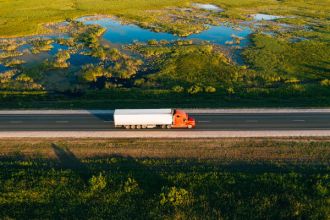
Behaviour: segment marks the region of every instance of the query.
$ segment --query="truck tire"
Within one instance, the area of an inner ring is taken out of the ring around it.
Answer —
[[[132,128],[130,129],[135,129],[137,127],[134,125],[129,126]]]
[[[130,127],[131,126],[127,125],[123,127],[125,127],[125,129],[130,129]]]
[[[173,127],[171,125],[167,125],[166,127],[167,129],[171,129]]]
[[[136,127],[137,129],[141,129],[142,126],[141,125],[137,125]]]
[[[161,128],[164,129],[166,128],[166,125],[161,125]]]

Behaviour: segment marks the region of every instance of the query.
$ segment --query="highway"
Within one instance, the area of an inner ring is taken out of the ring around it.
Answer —
[[[258,112],[252,113],[229,113],[193,113],[189,114],[197,120],[197,127],[192,130],[199,131],[259,131],[270,130],[275,131],[324,130],[330,130],[330,112],[297,112],[279,113],[275,112],[271,113],[262,113]],[[72,113],[68,114],[62,113],[41,114],[35,113],[30,114],[20,113],[9,113],[0,113],[0,132],[25,131],[113,131],[127,131],[124,129],[115,129],[113,123],[113,113],[108,113],[99,114],[97,113]],[[166,131],[175,132],[179,132],[186,131],[186,129],[172,129]],[[162,129],[150,129],[160,131]],[[133,132],[137,130],[129,130],[129,132]]]

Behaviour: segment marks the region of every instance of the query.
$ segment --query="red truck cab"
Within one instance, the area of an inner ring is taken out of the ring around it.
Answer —
[[[196,125],[195,119],[191,117],[189,117],[187,113],[181,110],[174,110],[173,119],[173,123],[172,127],[175,128],[194,128]]]

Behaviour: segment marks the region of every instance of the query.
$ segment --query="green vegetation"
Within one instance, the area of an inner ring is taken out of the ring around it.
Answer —
[[[121,139],[117,140],[105,139],[74,139],[70,140],[58,139],[43,140],[33,139],[18,140],[12,139],[2,139],[0,145],[2,150],[0,160],[0,212],[2,218],[107,218],[164,219],[312,219],[327,219],[329,215],[329,162],[330,150],[329,139],[199,139],[189,140],[157,139],[143,140]]]
[[[53,64],[54,67],[57,68],[68,68],[69,66],[69,62],[68,64],[67,60],[70,59],[70,53],[67,51],[59,51],[56,55],[55,60]]]
[[[36,39],[31,42],[33,46],[32,50],[30,51],[34,54],[37,54],[44,51],[48,51],[52,49],[54,47],[51,45],[53,42],[53,40],[45,39],[47,40],[40,39]]]
[[[195,45],[189,45],[175,46],[169,45],[171,46],[147,47],[143,47],[137,50],[147,58],[151,60],[152,70],[153,68],[155,73],[148,75],[146,78],[154,84],[162,86],[162,88],[171,88],[176,85],[189,87],[197,83],[200,85],[195,85],[195,90],[198,86],[205,87],[210,86],[219,87],[230,84],[246,72],[246,70],[242,69],[230,62],[226,56],[214,46],[210,45],[203,45],[199,46]]]
[[[47,0],[39,0],[37,1],[28,1],[20,2],[4,1],[0,2],[0,35],[5,36],[12,36],[41,33],[46,31],[42,24],[57,21],[62,21],[68,18],[73,18],[85,15],[94,14],[106,14],[118,16],[131,21],[135,22],[144,27],[152,28],[155,30],[168,31],[179,34],[186,35],[193,32],[198,32],[205,29],[203,23],[208,23],[212,24],[218,17],[226,19],[247,19],[247,15],[258,12],[264,12],[272,14],[291,15],[298,16],[289,20],[293,22],[306,24],[315,22],[315,19],[327,19],[330,13],[329,5],[327,0],[321,0],[316,2],[313,0],[302,1],[290,0],[285,1],[261,0],[245,0],[244,2],[235,0],[221,0],[199,1],[197,2],[213,3],[219,6],[226,11],[219,13],[219,16],[201,15],[200,10],[187,11],[176,7],[187,8],[195,1],[158,0],[151,2],[148,0],[122,0],[124,1],[82,0],[77,2],[73,0],[58,0],[50,2]],[[193,21],[194,25],[187,25]]]
[[[0,64],[9,67],[11,73],[15,71],[15,76],[5,77],[7,84],[1,85],[0,96],[0,108],[68,108],[81,108],[156,107],[217,107],[288,106],[293,107],[330,106],[329,69],[329,5],[326,0],[318,1],[275,1],[247,0],[243,2],[235,0],[198,1],[214,4],[222,8],[224,12],[212,12],[191,6],[192,1],[138,1],[132,0],[116,1],[86,0],[75,2],[58,0],[45,4],[43,0],[39,2],[0,2],[0,34],[11,36],[41,33],[65,34],[69,37],[61,35],[58,39],[26,38],[4,39],[0,40]],[[227,46],[217,46],[211,42],[198,42],[190,40],[158,41],[151,39],[145,43],[136,42],[131,45],[114,45],[101,39],[106,30],[98,25],[87,25],[71,19],[88,14],[116,15],[122,22],[129,22],[156,31],[164,31],[184,36],[207,29],[209,25],[224,23],[240,30],[241,21],[245,20],[255,33],[248,38],[253,42],[247,47],[242,49],[240,44],[243,39],[233,34],[232,39],[226,42]],[[250,20],[253,13],[265,13],[285,16],[274,21],[262,21],[257,25]],[[91,58],[79,65],[71,65],[69,59],[79,55]],[[231,56],[235,56],[242,51],[239,64],[234,62]],[[32,85],[14,80],[27,77]],[[22,51],[19,46],[31,44],[33,48]],[[65,47],[61,50],[52,47],[55,42]],[[51,23],[65,20],[65,23]],[[35,7],[41,8],[35,12]],[[55,55],[50,53],[56,51]]]
[[[297,83],[302,82],[308,82],[317,80],[319,81],[325,78],[329,77],[329,73],[330,67],[329,63],[330,57],[329,50],[329,44],[327,43],[316,40],[312,41],[303,41],[295,43],[291,43],[285,40],[272,37],[267,35],[257,34],[252,37],[253,46],[245,50],[244,54],[248,63],[262,75],[275,83],[278,82]]]
[[[13,58],[14,59],[9,59],[5,61],[4,61],[3,65],[9,67],[19,65],[25,63],[25,61],[19,59]]]
[[[16,73],[16,71],[12,70],[10,70],[0,74],[0,88],[1,90],[14,91],[22,92],[23,95],[25,91],[26,92],[36,90],[41,90],[43,89],[41,85],[37,83],[35,83],[33,79],[30,77],[24,74],[22,74],[17,77],[15,77]],[[11,93],[10,91],[9,94]]]

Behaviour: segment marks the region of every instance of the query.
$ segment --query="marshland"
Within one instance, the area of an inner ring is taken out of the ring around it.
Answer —
[[[236,0],[227,1],[217,0],[205,2],[179,1],[155,1],[152,5],[146,1],[125,1],[117,2],[91,1],[87,0],[76,2],[58,0],[51,3],[29,1],[18,5],[7,2],[0,2],[0,50],[1,108],[13,107],[18,108],[62,108],[66,106],[73,108],[91,108],[138,107],[145,105],[157,107],[168,106],[176,107],[281,106],[329,106],[330,89],[328,84],[329,76],[329,4],[325,1],[255,1],[249,0],[239,4]],[[36,6],[44,10],[35,11]]]

